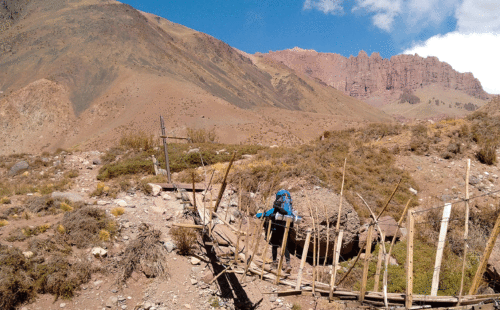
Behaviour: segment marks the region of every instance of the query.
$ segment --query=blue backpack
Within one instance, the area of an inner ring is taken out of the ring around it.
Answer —
[[[293,212],[292,201],[290,193],[286,190],[282,189],[276,193],[276,198],[273,207],[277,209],[281,209],[287,213],[283,215],[294,215]]]

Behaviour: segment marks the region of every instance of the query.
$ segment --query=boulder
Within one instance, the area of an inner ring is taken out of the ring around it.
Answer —
[[[400,237],[399,230],[396,220],[393,217],[389,216],[384,216],[379,219],[379,225],[387,241],[388,240],[392,240],[396,234]]]
[[[84,202],[84,199],[80,194],[72,192],[53,192],[51,195],[52,198],[55,198],[66,199],[72,202]]]
[[[92,248],[91,252],[94,257],[106,257],[107,255],[107,251],[104,249],[100,247],[95,247],[93,248]]]
[[[306,231],[314,225],[308,207],[308,199],[309,197],[311,207],[316,218],[316,207],[318,213],[320,237],[320,255],[325,256],[327,236],[327,216],[330,227],[329,236],[328,256],[332,258],[333,252],[333,248],[336,237],[335,229],[338,215],[340,196],[332,191],[325,188],[305,190],[292,193],[292,198],[294,210],[296,210],[299,216],[303,217],[303,220],[299,223],[294,224],[294,228],[291,232],[290,236],[291,240],[298,248],[303,248],[306,236]],[[340,228],[344,230],[341,254],[344,255],[350,253],[355,245],[360,225],[360,220],[358,215],[352,206],[343,198],[340,220]],[[311,254],[314,248],[310,246],[309,250]],[[326,206],[327,214],[325,214],[325,208]]]
[[[29,164],[25,161],[20,161],[15,164],[11,168],[9,171],[9,176],[13,176],[19,173],[28,169],[29,169]]]
[[[152,189],[152,195],[155,196],[159,196],[162,191],[162,187],[159,185],[151,183],[148,183],[149,187],[150,185]]]

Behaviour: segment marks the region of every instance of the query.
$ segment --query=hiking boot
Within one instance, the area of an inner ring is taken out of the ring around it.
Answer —
[[[291,273],[292,269],[292,267],[290,263],[291,262],[287,262],[283,268],[284,272],[287,273]]]
[[[278,261],[273,261],[271,264],[271,269],[277,269],[278,267]]]

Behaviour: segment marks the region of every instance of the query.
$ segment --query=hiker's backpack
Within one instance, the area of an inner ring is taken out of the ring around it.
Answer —
[[[286,190],[282,189],[283,190],[279,190],[276,194],[276,198],[273,206],[276,210],[281,211],[280,213],[286,212],[287,213],[283,215],[294,215],[292,204],[292,201],[290,193]]]

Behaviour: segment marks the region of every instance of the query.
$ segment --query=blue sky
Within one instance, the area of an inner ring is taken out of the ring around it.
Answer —
[[[357,55],[361,49],[368,53],[379,52],[384,59],[400,53],[417,53],[421,56],[436,56],[441,60],[449,63],[460,72],[472,72],[482,83],[484,88],[491,93],[500,93],[500,83],[496,81],[497,74],[491,72],[496,63],[496,72],[500,72],[500,62],[495,54],[481,55],[486,52],[500,49],[500,0],[230,0],[201,1],[197,0],[166,1],[140,0],[124,0],[124,2],[140,10],[158,15],[172,21],[211,35],[247,53],[264,52],[297,47],[324,52],[338,53],[344,56]]]

